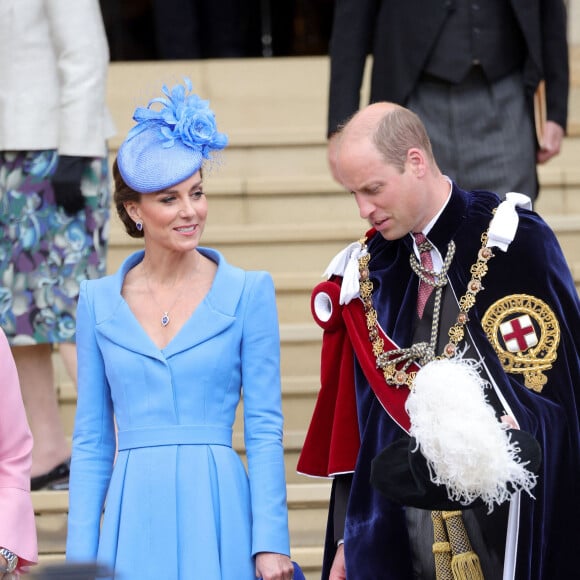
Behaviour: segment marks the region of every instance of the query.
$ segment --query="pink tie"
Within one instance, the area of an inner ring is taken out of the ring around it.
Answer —
[[[420,256],[421,266],[429,271],[433,271],[433,264],[430,250],[432,246],[431,245],[423,234],[424,233],[413,233],[417,247],[418,247]],[[417,305],[417,311],[419,318],[422,318],[425,306],[430,295],[434,287],[422,280],[421,279],[419,286]],[[433,280],[433,275],[425,275],[432,280]]]

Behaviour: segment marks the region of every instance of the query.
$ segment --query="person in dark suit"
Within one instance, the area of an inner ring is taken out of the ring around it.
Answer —
[[[562,0],[495,0],[486,2],[455,0],[435,3],[410,0],[403,3],[389,0],[336,0],[330,48],[331,67],[328,116],[329,162],[335,179],[335,132],[358,109],[366,56],[372,53],[373,59],[370,87],[370,102],[391,101],[408,107],[420,116],[430,135],[435,155],[444,173],[460,181],[466,189],[489,189],[502,194],[518,190],[534,199],[538,193],[536,163],[544,163],[559,153],[566,127],[569,81],[565,7]],[[547,119],[539,142],[534,131],[533,96],[541,80],[545,82]]]

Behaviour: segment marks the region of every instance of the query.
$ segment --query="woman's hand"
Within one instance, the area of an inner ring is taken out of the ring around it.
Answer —
[[[265,580],[292,580],[294,569],[291,559],[287,556],[282,554],[266,552],[257,553],[256,560],[256,577]]]
[[[0,571],[0,580],[17,580],[18,576],[14,572],[12,573],[4,572]],[[8,562],[4,556],[0,555],[0,568],[1,568],[5,570],[8,566]]]

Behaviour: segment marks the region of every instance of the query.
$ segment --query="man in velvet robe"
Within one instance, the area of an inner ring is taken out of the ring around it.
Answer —
[[[464,355],[478,360],[490,385],[488,398],[500,417],[508,417],[511,424],[535,438],[541,447],[542,459],[535,487],[529,493],[518,492],[488,515],[486,508],[465,509],[464,516],[476,511],[481,537],[482,563],[503,578],[534,579],[572,578],[578,574],[578,548],[580,544],[580,503],[576,495],[580,479],[580,432],[579,428],[580,372],[579,353],[580,331],[579,300],[572,276],[554,233],[538,214],[525,209],[513,208],[517,226],[507,244],[498,243],[465,326],[465,337],[457,347],[469,346]],[[483,239],[501,199],[487,191],[465,192],[440,173],[423,126],[413,113],[392,103],[376,103],[358,112],[342,131],[338,158],[341,183],[353,194],[361,215],[373,227],[365,244],[370,255],[369,276],[373,284],[372,298],[380,327],[400,348],[409,348],[423,331],[416,310],[419,280],[409,262],[415,246],[410,232],[423,232],[431,243],[440,268],[452,240],[456,250],[446,275],[436,349],[439,356],[447,340],[447,332],[459,310],[458,301],[466,292]],[[317,319],[324,329],[321,369],[321,390],[298,466],[299,473],[333,478],[322,578],[357,580],[376,578],[395,580],[435,577],[433,569],[427,576],[423,565],[430,560],[425,537],[433,532],[412,526],[404,498],[394,502],[371,485],[371,462],[385,448],[406,435],[408,423],[404,406],[405,389],[378,383],[369,344],[360,339],[368,330],[354,331],[349,305],[339,305],[338,285],[329,315]],[[499,333],[500,322],[511,324],[512,332],[529,324],[534,340],[529,347],[521,344],[521,332],[510,345],[510,332]],[[450,383],[449,390],[461,387]]]

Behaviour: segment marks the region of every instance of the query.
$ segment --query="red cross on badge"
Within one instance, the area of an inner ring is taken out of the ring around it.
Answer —
[[[519,352],[524,351],[538,344],[538,338],[530,318],[528,315],[523,315],[500,324],[499,329],[505,344],[506,348],[509,352]]]
[[[537,297],[526,294],[513,294],[499,299],[489,307],[482,318],[482,326],[506,373],[521,374],[524,378],[524,386],[540,394],[548,381],[547,373],[557,358],[557,351],[560,340],[560,327],[557,317],[549,305]]]

